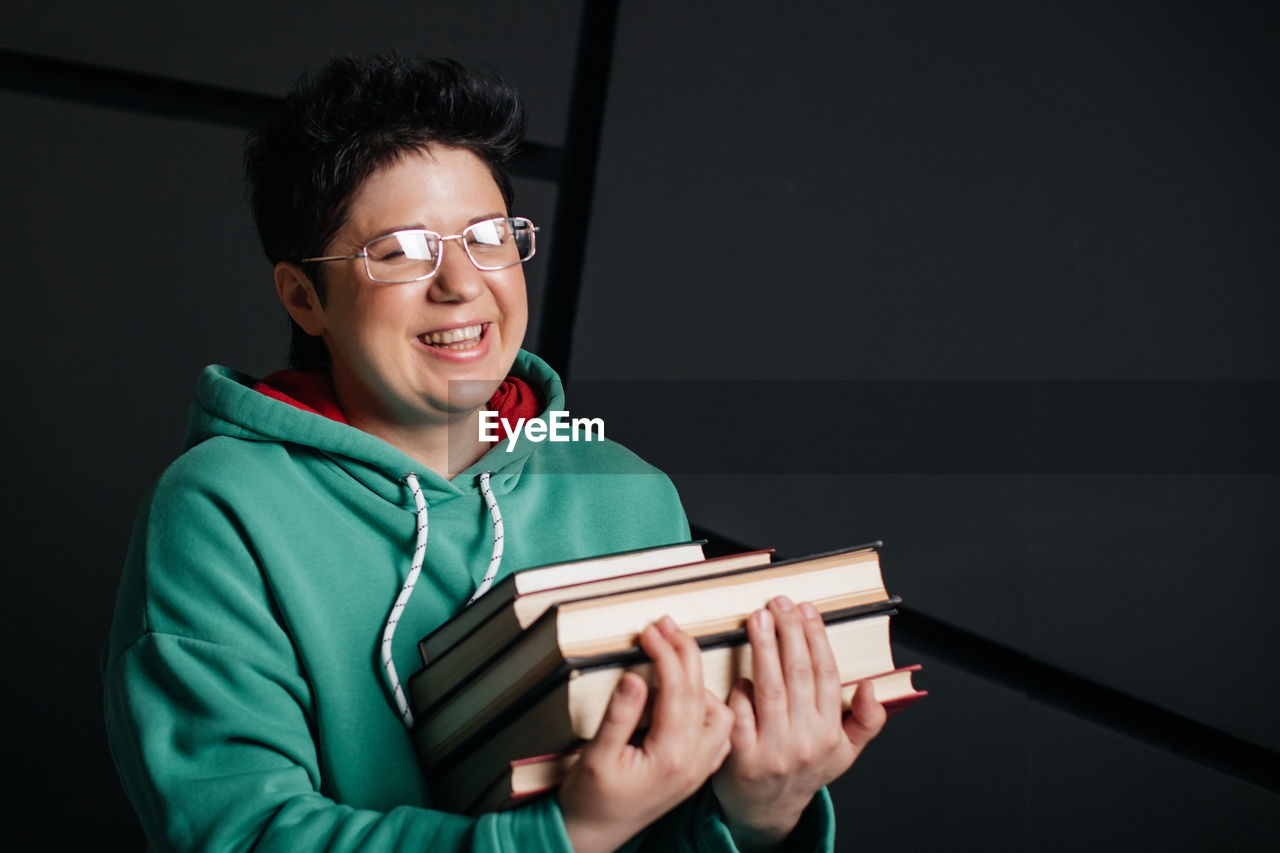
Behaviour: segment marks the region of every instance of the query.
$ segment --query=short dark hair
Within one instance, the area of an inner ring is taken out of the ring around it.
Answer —
[[[437,144],[466,148],[486,162],[510,211],[514,194],[507,167],[524,135],[526,115],[514,85],[493,71],[470,69],[450,59],[414,60],[389,53],[364,57],[339,57],[300,79],[262,128],[250,133],[245,142],[244,160],[249,201],[263,248],[271,264],[319,255],[345,221],[351,200],[364,181],[377,170],[399,160],[405,153]],[[293,323],[289,365],[306,369],[328,365],[328,354],[321,339],[310,336]],[[324,297],[319,264],[307,264],[304,270]]]

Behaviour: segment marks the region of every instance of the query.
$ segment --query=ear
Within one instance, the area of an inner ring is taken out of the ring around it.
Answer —
[[[277,293],[282,304],[295,323],[310,335],[319,336],[325,327],[325,320],[323,306],[313,283],[295,262],[281,262],[275,265],[273,272]]]

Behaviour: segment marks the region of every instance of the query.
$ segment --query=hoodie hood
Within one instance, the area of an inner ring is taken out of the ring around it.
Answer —
[[[318,451],[356,480],[386,500],[411,509],[415,501],[403,483],[406,474],[415,474],[429,506],[465,495],[479,494],[479,474],[490,471],[490,488],[500,497],[516,487],[530,457],[542,445],[526,441],[517,442],[513,452],[506,452],[507,442],[501,441],[473,465],[449,480],[381,439],[356,428],[314,412],[304,410],[254,390],[255,377],[221,366],[207,366],[198,379],[196,399],[193,403],[183,449],[189,449],[214,436],[228,436],[246,440],[299,445]],[[538,419],[546,421],[548,411],[565,409],[563,386],[554,371],[535,355],[521,349],[510,373],[531,385],[542,404]]]

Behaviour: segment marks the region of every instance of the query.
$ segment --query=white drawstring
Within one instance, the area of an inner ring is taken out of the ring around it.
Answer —
[[[410,472],[404,478],[412,493],[417,509],[417,538],[411,568],[384,627],[381,649],[382,661],[394,699],[405,726],[412,729],[414,717],[406,699],[392,656],[392,643],[398,622],[414,589],[424,561],[428,530],[428,508],[416,475]],[[503,555],[503,525],[499,509],[490,485],[490,471],[480,475],[480,488],[491,517],[493,528],[493,549],[486,575],[468,603],[470,605],[488,590],[497,574]]]
[[[415,474],[409,473],[404,478],[412,493],[417,507],[417,540],[410,570],[384,627],[381,651],[382,659],[398,710],[406,727],[411,728],[414,723],[414,718],[406,700],[392,657],[392,642],[399,619],[412,593],[423,564],[428,533],[428,516],[427,505]]]
[[[468,606],[481,597],[491,586],[502,560],[503,550],[503,523],[497,503],[490,486],[490,472],[482,472],[479,484],[483,496],[489,510],[493,526],[493,548],[491,557],[485,577],[469,601]]]

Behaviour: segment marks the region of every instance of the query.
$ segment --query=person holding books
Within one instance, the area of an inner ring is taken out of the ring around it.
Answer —
[[[408,734],[414,721],[400,680],[415,668],[416,642],[507,574],[520,568],[689,539],[688,524],[668,478],[613,442],[486,444],[476,429],[480,410],[495,410],[512,421],[565,409],[561,384],[549,367],[520,348],[528,319],[522,265],[536,253],[537,225],[513,212],[506,164],[523,132],[524,114],[509,84],[450,62],[378,57],[336,60],[299,84],[245,150],[254,217],[294,334],[290,368],[260,380],[216,366],[199,378],[184,452],[153,487],[137,519],[102,664],[108,737],[123,783],[154,848],[558,850],[610,850],[629,840],[653,850],[830,845],[833,817],[822,786],[844,770],[883,724],[883,710],[862,690],[844,727],[821,620],[803,606],[777,600],[750,620],[755,685],[737,687],[727,706],[704,690],[697,644],[667,619],[645,629],[639,643],[654,662],[657,686],[648,734],[634,739],[649,687],[633,674],[621,680],[599,732],[556,796],[476,819],[434,810]]]

